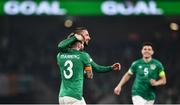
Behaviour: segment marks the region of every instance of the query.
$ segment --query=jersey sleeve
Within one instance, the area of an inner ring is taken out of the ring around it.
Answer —
[[[165,73],[164,68],[162,64],[162,63],[159,62],[158,64],[159,70],[159,77],[161,77],[165,76]]]
[[[112,67],[110,66],[105,66],[99,65],[92,60],[91,65],[92,63],[93,70],[95,70],[97,72],[105,72],[112,71]]]
[[[67,52],[69,45],[73,44],[73,43],[77,40],[75,36],[72,37],[67,39],[66,39],[62,41],[58,44],[58,50],[61,52]]]
[[[136,62],[133,62],[130,67],[128,72],[131,74],[135,74],[136,72]]]

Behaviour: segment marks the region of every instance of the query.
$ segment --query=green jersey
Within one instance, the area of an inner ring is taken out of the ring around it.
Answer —
[[[59,51],[60,51],[57,56],[57,61],[60,69],[61,77],[61,84],[59,96],[70,96],[80,100],[82,96],[83,88],[84,72],[84,68],[87,67],[92,66],[93,70],[97,71],[98,72],[105,72],[113,70],[112,67],[113,66],[102,66],[97,64],[93,61],[89,55],[89,54],[84,51],[71,50],[67,48],[78,39],[74,36],[72,37],[64,40],[59,43],[58,46]]]
[[[164,72],[164,68],[162,64],[157,60],[155,59],[150,59],[152,60],[146,63],[143,59],[139,59],[139,60],[134,61],[131,66],[129,70],[130,70],[131,73],[136,75],[136,76],[132,89],[132,94],[133,96],[138,95],[142,97],[147,100],[154,100],[155,98],[155,87],[153,87],[150,83],[150,79],[153,79],[158,80],[161,75],[162,77],[162,74],[166,74]]]
[[[60,51],[57,56],[57,62],[59,66],[60,70],[61,78],[61,83],[59,96],[69,96],[75,98],[79,100],[81,100],[82,96],[83,88],[84,72],[84,68],[87,67],[91,67],[90,58],[88,54],[84,52],[79,51],[74,49],[68,49],[69,44],[70,45],[77,40],[75,37],[71,37],[73,38],[67,39],[61,42],[58,46],[60,50]]]

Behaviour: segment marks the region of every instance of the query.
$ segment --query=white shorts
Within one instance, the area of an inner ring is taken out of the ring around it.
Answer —
[[[153,105],[154,104],[154,100],[146,100],[140,96],[132,96],[133,105]]]
[[[86,105],[86,103],[83,97],[82,98],[81,100],[76,99],[72,97],[66,96],[62,97],[59,97],[59,104],[62,105]]]

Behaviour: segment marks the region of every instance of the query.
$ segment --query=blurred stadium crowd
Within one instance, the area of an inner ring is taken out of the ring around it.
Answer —
[[[156,103],[180,103],[179,89],[180,87],[179,77],[180,53],[180,40],[179,38],[180,32],[177,25],[176,30],[172,30],[169,25],[173,22],[180,24],[180,17],[150,16],[141,16],[139,17],[133,16],[131,17],[70,17],[73,21],[73,27],[80,26],[84,26],[88,28],[92,38],[89,45],[86,49],[89,53],[96,63],[103,65],[110,65],[116,62],[120,62],[122,66],[122,70],[119,72],[97,73],[96,72],[93,80],[85,80],[84,87],[84,97],[87,103],[95,104],[99,103],[103,104],[108,103],[114,104],[116,103],[127,104],[131,103],[131,92],[132,80],[124,87],[120,96],[115,96],[113,93],[114,88],[118,83],[124,73],[126,72],[133,61],[141,57],[140,48],[141,50],[141,44],[145,41],[151,41],[154,45],[155,49],[155,53],[154,57],[160,60],[165,67],[167,78],[167,85],[163,87],[158,87],[157,92],[157,98]],[[72,30],[72,28],[68,28],[64,26],[64,22],[68,17],[48,16],[32,16],[28,17],[22,16],[1,16],[0,19],[0,89],[0,103],[58,103],[58,98],[60,79],[60,74],[56,62],[57,46],[58,42],[65,38]]]

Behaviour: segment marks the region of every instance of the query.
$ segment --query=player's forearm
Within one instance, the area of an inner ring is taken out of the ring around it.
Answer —
[[[68,47],[70,45],[76,41],[78,39],[74,36],[68,39],[66,39],[62,41],[58,44],[58,49],[61,51],[66,50]]]
[[[93,70],[94,70],[98,72],[105,72],[113,70],[112,69],[112,67],[110,66],[103,66],[96,64],[93,60],[91,64],[93,68]]]
[[[121,87],[130,79],[131,76],[132,75],[127,72],[123,77],[119,83],[118,86]]]
[[[166,83],[166,78],[164,77],[165,78],[161,78],[157,81],[156,82],[156,86],[165,85]]]

